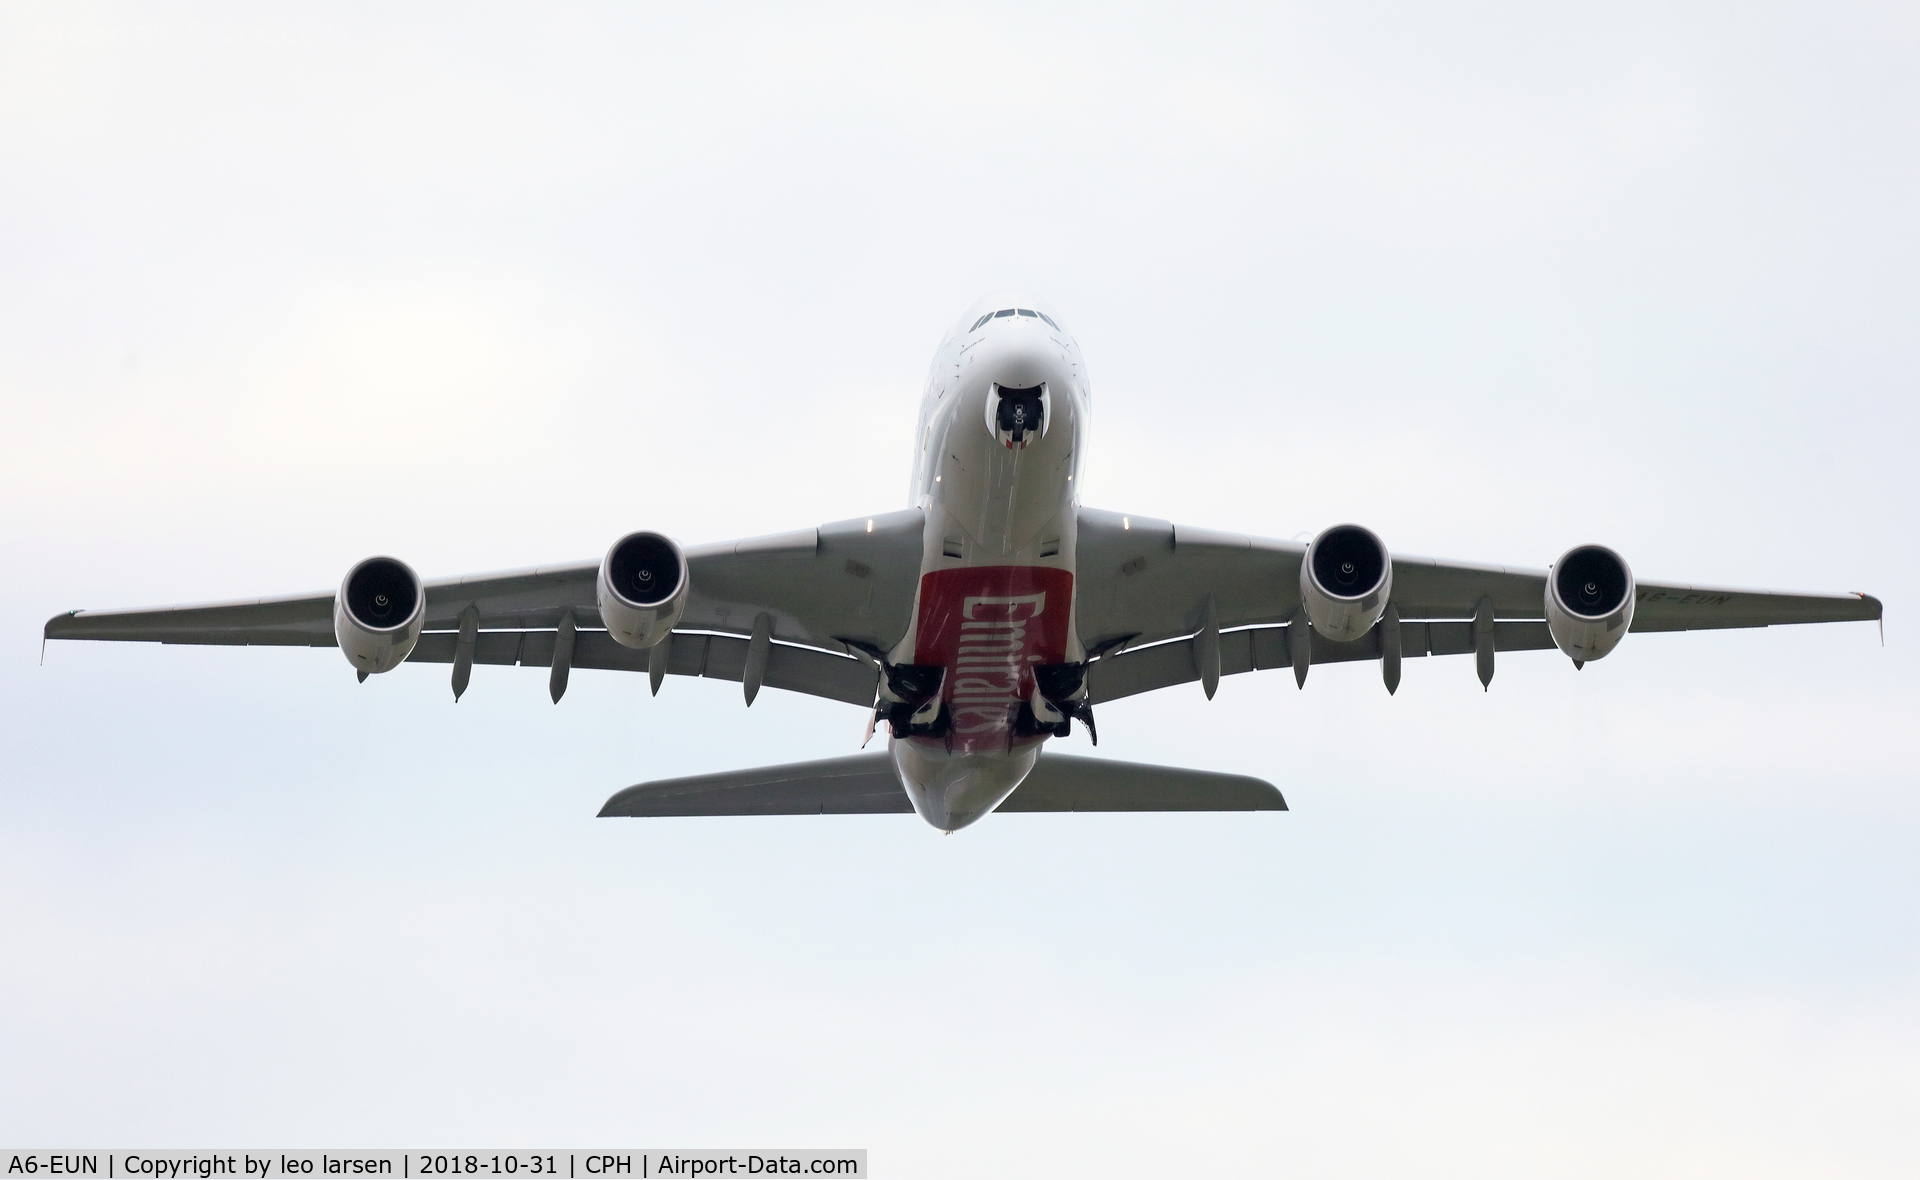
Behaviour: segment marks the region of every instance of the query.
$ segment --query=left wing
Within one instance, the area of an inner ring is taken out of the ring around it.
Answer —
[[[773,644],[765,674],[765,685],[871,706],[879,673],[871,664],[850,654],[859,645],[889,649],[908,628],[919,565],[924,517],[917,509],[846,521],[779,535],[687,549],[690,598],[671,645],[668,674],[741,680],[756,615],[769,614]],[[572,657],[573,667],[647,670],[648,653],[622,647],[605,634],[595,599],[597,560],[427,581],[424,630],[408,662],[449,663],[454,660],[460,616],[471,605],[480,619],[473,663],[549,667],[561,616],[571,611],[579,628]],[[332,591],[293,596],[140,610],[72,611],[47,621],[45,638],[235,645],[334,647]]]
[[[1351,643],[1335,643],[1310,630],[1294,636],[1304,544],[1177,526],[1163,520],[1082,508],[1079,515],[1077,608],[1081,636],[1089,651],[1115,653],[1096,659],[1087,679],[1091,704],[1205,678],[1201,672],[1217,642],[1218,675],[1292,667],[1301,678],[1310,664],[1382,658],[1379,627]],[[1394,555],[1391,600],[1399,614],[1402,657],[1477,653],[1486,646],[1485,676],[1491,676],[1491,652],[1553,649],[1544,611],[1547,571]],[[1866,594],[1799,594],[1637,580],[1632,632],[1755,627],[1882,618],[1882,603]],[[1484,639],[1473,620],[1483,600],[1489,607]]]

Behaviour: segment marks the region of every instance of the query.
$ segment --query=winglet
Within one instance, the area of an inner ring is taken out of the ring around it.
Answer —
[[[43,627],[43,641],[39,664],[43,667],[47,641],[52,637],[56,624],[64,620],[69,619],[83,612],[80,608],[76,608],[50,618]]]
[[[1885,640],[1884,633],[1884,615],[1883,604],[1876,598],[1864,592],[1855,591],[1856,595],[1866,603],[1871,603],[1874,609],[1873,618],[1878,622],[1880,643],[1884,647]]]

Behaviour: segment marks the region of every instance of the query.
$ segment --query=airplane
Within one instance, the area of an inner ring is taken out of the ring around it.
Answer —
[[[980,300],[940,340],[921,398],[909,508],[767,536],[686,548],[656,531],[629,532],[597,560],[423,582],[400,558],[372,556],[349,568],[337,592],[144,610],[70,611],[45,624],[46,639],[338,647],[363,681],[404,664],[448,663],[456,702],[477,664],[545,667],[556,704],[574,667],[644,671],[656,696],[666,675],[737,680],[749,707],[764,686],[842,701],[869,711],[866,736],[885,728],[886,749],[833,759],[643,783],[613,794],[600,816],[913,813],[948,834],[996,811],[1285,811],[1282,792],[1260,778],[1042,753],[1046,741],[1082,724],[1097,745],[1095,705],[1196,680],[1211,700],[1223,675],[1289,669],[1302,689],[1313,664],[1373,659],[1392,694],[1407,658],[1472,654],[1483,689],[1491,684],[1498,652],[1559,649],[1577,667],[1609,655],[1628,633],[1881,619],[1882,603],[1867,594],[1795,594],[1638,581],[1618,552],[1597,544],[1574,545],[1544,571],[1391,554],[1376,533],[1355,523],[1331,526],[1303,545],[1083,506],[1076,491],[1093,404],[1080,346],[1046,300],[1009,292]]]

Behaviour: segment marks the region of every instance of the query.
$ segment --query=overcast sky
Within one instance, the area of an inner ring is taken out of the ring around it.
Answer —
[[[1909,1176],[1920,1149],[1920,693],[1911,684],[1920,360],[1920,10],[1906,4],[1006,5],[900,7],[0,4],[0,1120],[0,1142],[95,1146],[867,1146],[880,1177],[1246,1174],[1397,1176]],[[40,666],[40,625],[58,611],[325,590],[364,555],[394,552],[429,577],[594,557],[628,529],[659,528],[690,544],[807,526],[903,506],[917,393],[935,342],[972,299],[1004,285],[1044,292],[1083,344],[1096,392],[1088,504],[1283,538],[1355,519],[1400,551],[1540,567],[1577,542],[1614,545],[1644,578],[1880,595],[1890,624],[1638,636],[1579,674],[1553,652],[1505,655],[1486,694],[1465,658],[1411,661],[1392,699],[1370,664],[1228,678],[1211,704],[1194,685],[1104,707],[1100,755],[1264,775],[1285,790],[1290,814],[992,817],[948,839],[910,816],[597,821],[604,797],[642,779],[852,752],[861,711],[772,690],[744,709],[737,685],[581,671],[557,708],[539,670],[481,667],[456,707],[441,664],[356,682],[337,651],[54,644]]]

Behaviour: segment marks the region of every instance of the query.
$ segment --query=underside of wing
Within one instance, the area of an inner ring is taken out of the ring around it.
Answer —
[[[885,651],[899,641],[909,625],[919,576],[926,515],[918,508],[843,521],[797,532],[689,549],[686,554],[693,588],[680,626],[693,630],[746,635],[753,631],[757,614],[767,613],[773,640],[843,652],[848,640]]]
[[[302,595],[146,609],[65,612],[47,621],[43,634],[48,639],[153,642],[183,644],[303,646],[336,647],[333,625],[333,592]]]
[[[749,636],[764,627],[770,647],[758,683],[860,705],[873,703],[878,669],[850,652],[892,646],[907,629],[917,580],[924,515],[914,510],[859,518],[785,534],[699,547],[685,552],[689,581],[685,609],[664,653],[663,673],[743,681],[749,666]],[[597,600],[598,563],[592,561],[424,581],[420,636],[406,662],[552,667],[559,651],[567,667],[650,671],[650,650],[622,647],[605,631]],[[68,612],[47,621],[45,638],[194,644],[335,647],[334,592],[153,609]],[[460,632],[464,622],[472,629],[463,650]],[[559,640],[563,629],[573,632],[571,644]],[[456,671],[456,693],[465,682]]]
[[[1636,632],[1744,628],[1846,621],[1872,621],[1882,619],[1882,602],[1864,593],[1814,594],[1707,587],[1674,583],[1642,582],[1637,585],[1635,612],[1630,630]]]
[[[1789,624],[1880,619],[1881,603],[1866,594],[1796,594],[1633,580],[1622,563],[1621,602],[1631,601],[1608,626],[1607,642],[1594,654],[1566,634],[1557,642],[1546,610],[1550,571],[1379,553],[1374,568],[1390,571],[1378,596],[1364,600],[1377,613],[1345,635],[1329,635],[1315,624],[1303,590],[1302,566],[1309,561],[1309,545],[1190,528],[1155,519],[1081,508],[1078,603],[1083,642],[1095,656],[1087,677],[1088,702],[1094,704],[1197,680],[1211,687],[1221,675],[1290,667],[1302,681],[1311,664],[1381,659],[1389,689],[1397,685],[1401,658],[1475,654],[1483,684],[1491,680],[1496,652],[1564,649],[1578,660],[1602,656],[1627,632],[1765,627]],[[1345,525],[1334,532],[1365,533]],[[1626,631],[1612,630],[1630,618]]]
[[[1083,507],[1078,512],[1076,610],[1082,642],[1092,651],[1123,642],[1137,646],[1194,634],[1207,623],[1207,600],[1212,597],[1219,627],[1230,628],[1285,621],[1298,605],[1298,577],[1304,545],[1177,526],[1167,521]]]
[[[598,813],[601,817],[728,816],[807,814],[867,814],[911,812],[912,808],[888,754],[877,752],[854,756],[642,783],[613,795]],[[1287,810],[1282,794],[1269,783],[1250,777],[1048,753],[1043,753],[1026,779],[997,810],[1001,812],[1123,812]]]

